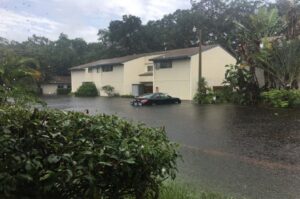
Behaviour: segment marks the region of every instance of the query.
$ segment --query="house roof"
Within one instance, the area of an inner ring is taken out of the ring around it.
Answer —
[[[137,54],[139,55],[132,55],[120,57],[109,59],[102,59],[97,61],[84,64],[70,68],[70,70],[78,70],[86,68],[99,66],[110,65],[117,65],[143,56],[142,54]]]
[[[71,84],[71,77],[69,76],[53,76],[50,80],[45,83],[54,84]]]
[[[198,54],[199,50],[199,47],[193,47],[194,48],[175,49],[177,50],[165,51],[167,52],[163,55],[156,57],[150,60],[154,61],[169,60],[174,60],[187,59],[196,54]],[[202,46],[202,52],[203,52],[216,47],[218,45],[205,45],[207,46]]]
[[[120,57],[108,59],[103,59],[96,61],[84,64],[70,68],[70,70],[81,70],[87,68],[100,66],[111,65],[120,65],[124,63],[125,62],[139,58],[145,56],[158,55],[163,54],[163,55],[156,57],[152,59],[151,60],[155,61],[167,59],[181,59],[188,58],[193,55],[197,54],[199,49],[198,47],[194,47],[190,48],[187,48],[179,49],[164,51],[160,51],[148,53],[139,54],[131,55]],[[218,45],[208,45],[202,47],[202,52],[208,50],[217,46]]]

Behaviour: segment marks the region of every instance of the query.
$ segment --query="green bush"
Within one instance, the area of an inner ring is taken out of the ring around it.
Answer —
[[[114,87],[110,85],[106,85],[102,87],[102,89],[107,95],[107,96],[111,97],[114,96],[115,92],[114,94]]]
[[[197,92],[195,95],[193,100],[198,104],[212,104],[216,102],[216,95],[210,90],[208,90],[207,93],[203,93]]]
[[[134,96],[132,95],[122,95],[119,97],[124,98],[134,98]]]
[[[68,95],[71,91],[71,89],[69,88],[57,88],[57,94],[60,95]]]
[[[30,110],[19,107],[8,106],[0,108],[0,163],[0,198],[87,198],[92,199],[134,197],[140,199],[144,198],[144,193],[158,193],[162,181],[169,177],[174,178],[176,173],[177,145],[168,141],[165,131],[161,128],[148,128],[141,124],[136,125],[113,116],[102,115],[94,116],[89,116],[82,113],[45,110]]]
[[[274,89],[269,91],[261,93],[261,97],[262,96],[264,103],[265,103],[272,106],[273,107],[279,108],[296,107],[300,107],[300,90],[284,90]]]
[[[98,91],[95,84],[92,82],[84,82],[78,89],[75,93],[75,96],[80,97],[94,97],[99,95]]]

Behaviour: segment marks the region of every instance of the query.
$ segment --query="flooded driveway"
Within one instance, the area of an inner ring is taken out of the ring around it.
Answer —
[[[213,191],[221,192],[239,198],[243,197],[257,199],[293,199],[300,198],[300,110],[267,109],[229,105],[195,105],[190,102],[184,102],[179,105],[172,105],[135,108],[129,105],[129,99],[113,98],[86,98],[64,97],[45,98],[49,107],[67,110],[83,111],[88,108],[91,114],[103,113],[110,114],[115,114],[128,120],[143,122],[153,127],[165,126],[170,139],[180,144],[184,162],[179,164],[179,178],[194,185]]]

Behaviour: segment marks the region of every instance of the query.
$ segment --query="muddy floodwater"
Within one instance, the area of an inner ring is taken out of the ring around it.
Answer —
[[[179,171],[178,178],[184,181],[207,190],[219,192],[239,198],[262,199],[300,199],[300,110],[268,109],[230,105],[195,105],[190,102],[184,102],[179,105],[167,105],[135,108],[129,105],[130,99],[97,97],[97,98],[55,97],[44,98],[50,108],[56,108],[66,110],[83,111],[87,108],[91,114],[105,113],[110,114],[115,114],[126,119],[136,122],[142,122],[155,127],[164,126],[170,139],[180,144],[184,162],[179,162]]]

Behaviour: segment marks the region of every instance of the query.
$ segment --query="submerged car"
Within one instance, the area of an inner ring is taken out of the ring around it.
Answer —
[[[146,94],[135,98],[131,103],[134,106],[154,105],[169,104],[180,104],[181,102],[182,101],[178,98],[175,98],[168,95],[164,93],[153,93],[149,94]]]

